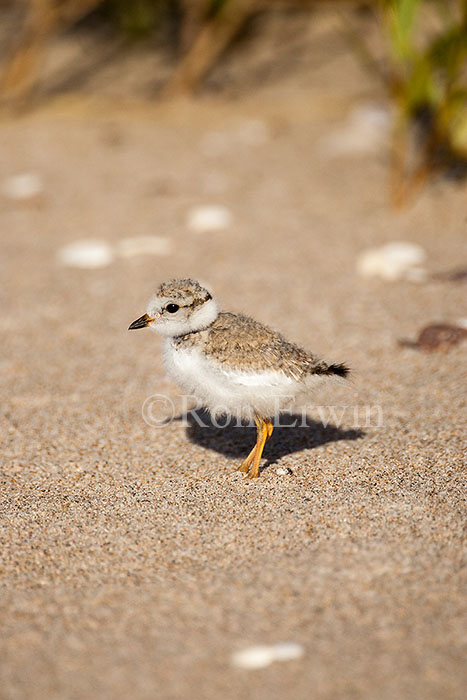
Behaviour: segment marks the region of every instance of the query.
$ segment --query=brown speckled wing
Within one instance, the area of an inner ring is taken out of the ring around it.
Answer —
[[[229,313],[221,313],[213,324],[204,332],[203,345],[203,351],[214,360],[233,369],[241,369],[247,371],[276,370],[281,372],[299,381],[307,375],[315,373],[324,373],[327,365],[297,346],[287,341],[282,335],[266,326],[246,316]]]

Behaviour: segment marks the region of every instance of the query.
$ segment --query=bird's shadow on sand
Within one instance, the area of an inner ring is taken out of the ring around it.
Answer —
[[[264,469],[274,464],[284,456],[290,454],[340,440],[355,440],[364,436],[364,431],[357,429],[344,429],[330,423],[326,425],[301,414],[288,414],[281,416],[270,439],[266,444],[264,455],[267,461],[262,468]],[[228,457],[238,459],[244,459],[256,442],[256,427],[238,424],[234,419],[227,420],[219,419],[216,425],[208,413],[202,410],[193,410],[185,416],[187,427],[187,436],[193,443],[216,451]]]

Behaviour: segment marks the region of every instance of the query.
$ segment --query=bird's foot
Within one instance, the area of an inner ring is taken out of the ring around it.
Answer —
[[[255,445],[246,458],[236,470],[247,474],[253,461],[255,456],[256,452],[257,445],[255,443]]]
[[[247,460],[244,460],[239,467],[236,468],[235,471],[244,472],[242,473],[247,473],[249,470],[251,462],[249,463],[248,464]]]

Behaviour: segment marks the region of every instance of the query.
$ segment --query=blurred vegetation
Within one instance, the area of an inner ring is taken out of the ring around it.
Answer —
[[[102,4],[103,12],[105,12],[114,23],[120,33],[130,38],[141,39],[149,37],[151,34],[163,20],[164,14],[167,8],[168,2],[163,2],[159,0],[133,0],[131,3],[126,0],[105,0]]]
[[[386,75],[386,82],[397,107],[398,121],[396,126],[393,168],[397,182],[403,183],[406,171],[414,185],[424,180],[428,172],[441,170],[454,177],[465,177],[467,173],[467,0],[389,0],[381,1],[381,29],[389,45],[389,65]],[[410,148],[406,142],[411,137],[417,147],[417,162],[413,166],[409,161]]]
[[[319,11],[321,6],[335,7],[343,19],[347,33],[353,32],[353,44],[375,64],[397,109],[398,116],[393,145],[393,172],[395,180],[403,184],[408,178],[412,184],[423,181],[427,173],[441,170],[455,176],[467,175],[467,93],[466,66],[467,44],[467,0],[10,0],[9,5],[18,7],[21,28],[16,41],[4,63],[0,83],[0,98],[5,101],[27,103],[39,80],[47,46],[52,37],[95,16],[111,28],[109,36],[118,40],[156,42],[170,48],[174,60],[172,72],[161,94],[167,96],[182,92],[193,92],[253,16],[275,10]],[[348,23],[350,14],[363,10],[373,18],[383,51],[383,58],[373,56],[360,23]],[[6,0],[0,0],[0,9],[8,4]]]

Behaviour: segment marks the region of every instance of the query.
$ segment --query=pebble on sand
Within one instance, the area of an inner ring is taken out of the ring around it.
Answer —
[[[330,158],[369,152],[376,150],[386,143],[389,130],[391,126],[391,116],[388,110],[374,105],[361,105],[353,110],[342,126],[320,140],[318,147],[323,154]]]
[[[110,245],[100,240],[89,239],[87,240],[80,240],[65,246],[58,251],[58,260],[62,265],[79,268],[94,269],[107,266],[114,260],[114,253]]]
[[[201,205],[193,207],[188,213],[187,220],[187,225],[190,230],[197,233],[205,233],[219,231],[228,228],[232,221],[232,217],[231,213],[225,206],[217,205]]]
[[[171,242],[167,237],[155,236],[148,236],[128,237],[119,241],[116,246],[117,254],[122,257],[126,258],[138,256],[155,255],[160,255],[164,256],[170,254],[172,250]]]
[[[360,275],[365,276],[377,276],[389,280],[406,279],[418,282],[426,279],[426,271],[419,265],[425,260],[426,256],[425,252],[421,246],[412,243],[404,242],[392,242],[377,248],[368,249],[360,254],[357,260],[357,270]]]
[[[451,346],[456,345],[467,338],[467,328],[461,326],[444,323],[438,323],[426,326],[420,332],[416,341],[405,340],[403,339],[399,341],[399,345],[403,347],[416,348],[429,351],[438,350],[444,351],[448,350]]]
[[[41,177],[34,173],[23,173],[8,177],[3,181],[1,189],[5,197],[14,200],[22,201],[36,198],[42,194],[43,190],[43,183]]]
[[[258,669],[267,667],[276,661],[287,661],[301,658],[304,653],[304,647],[300,644],[292,642],[284,642],[273,645],[259,645],[250,647],[234,653],[231,660],[233,665],[245,669]]]

